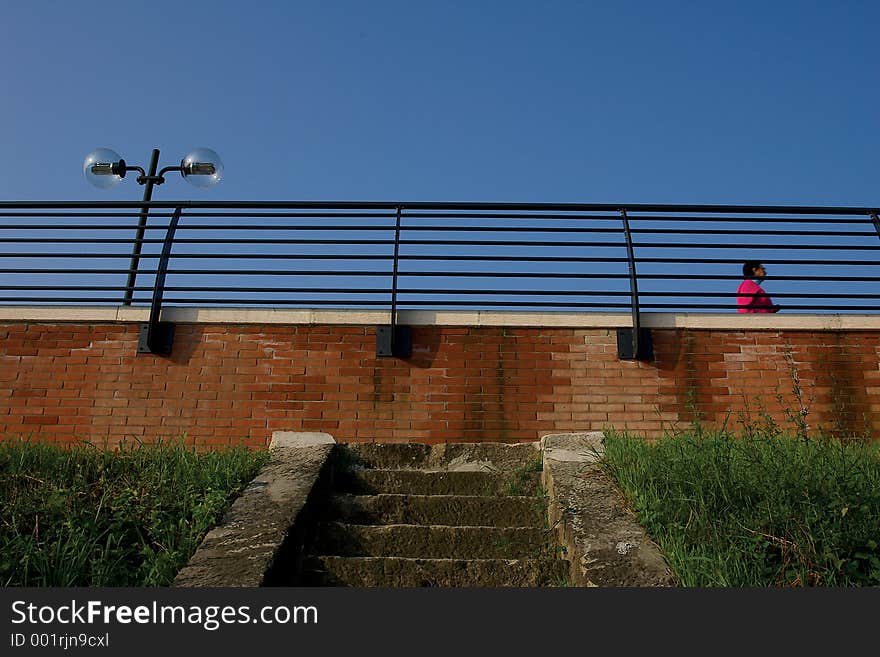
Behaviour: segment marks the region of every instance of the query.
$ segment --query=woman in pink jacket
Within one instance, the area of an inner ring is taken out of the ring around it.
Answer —
[[[779,311],[779,306],[775,305],[759,284],[766,278],[766,270],[760,262],[754,261],[747,261],[743,266],[743,274],[746,279],[740,285],[737,291],[737,313],[774,313]]]

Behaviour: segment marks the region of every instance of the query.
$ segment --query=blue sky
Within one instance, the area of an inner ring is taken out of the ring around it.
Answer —
[[[32,2],[4,2],[0,28],[3,100],[0,104],[0,200],[139,200],[142,190],[130,179],[110,192],[90,188],[80,175],[83,156],[98,146],[112,147],[133,164],[146,165],[152,147],[162,149],[161,165],[175,164],[194,146],[212,147],[224,158],[225,176],[220,186],[203,192],[175,178],[156,190],[155,200],[341,200],[878,205],[880,136],[880,2],[563,2],[559,1],[331,2]]]

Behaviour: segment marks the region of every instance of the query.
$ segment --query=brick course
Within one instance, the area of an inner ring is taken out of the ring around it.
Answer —
[[[290,325],[178,324],[172,356],[136,355],[138,324],[0,323],[0,437],[31,436],[57,442],[89,441],[111,445],[130,436],[149,441],[183,436],[203,448],[242,442],[253,447],[266,445],[274,430],[330,432],[338,441],[532,441],[547,433],[598,430],[609,427],[656,437],[697,420],[734,427],[765,412],[780,426],[792,428],[786,413],[808,406],[810,427],[841,435],[880,432],[880,331],[846,331],[654,329],[655,362],[618,361],[615,330],[595,329],[414,326],[412,359],[375,358],[375,327],[340,325]],[[793,391],[794,376],[801,382],[801,401]]]

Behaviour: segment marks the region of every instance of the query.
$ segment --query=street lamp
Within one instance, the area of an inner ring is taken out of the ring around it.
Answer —
[[[216,152],[206,148],[196,148],[183,158],[178,166],[167,166],[157,173],[160,150],[153,149],[148,170],[146,173],[142,167],[128,165],[120,155],[111,149],[99,148],[88,154],[83,162],[83,175],[89,183],[100,189],[109,189],[123,180],[129,171],[137,171],[140,175],[135,179],[138,184],[145,186],[143,203],[151,201],[153,186],[164,184],[166,172],[178,171],[185,180],[194,186],[204,188],[215,185],[221,180],[223,172],[223,164]],[[145,204],[141,209],[137,232],[133,248],[129,274],[122,305],[131,305],[141,250],[141,246],[148,217],[148,208]]]

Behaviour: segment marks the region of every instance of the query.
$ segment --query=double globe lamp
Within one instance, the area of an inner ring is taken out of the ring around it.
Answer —
[[[121,182],[128,172],[135,171],[139,173],[136,182],[145,186],[143,201],[146,205],[151,199],[154,185],[161,185],[165,180],[165,174],[172,171],[178,171],[185,180],[196,187],[204,188],[213,186],[221,180],[223,173],[223,164],[216,152],[206,148],[197,148],[185,156],[178,165],[165,167],[157,172],[160,151],[153,149],[147,172],[142,167],[128,165],[120,155],[111,149],[99,148],[88,154],[83,162],[83,175],[89,183],[100,189],[109,189]],[[124,294],[123,305],[131,305],[141,252],[141,246],[146,228],[149,209],[145,204],[140,210],[140,217],[133,246],[128,279]],[[169,235],[173,235],[173,231],[176,226],[176,219],[172,219],[169,229]]]

